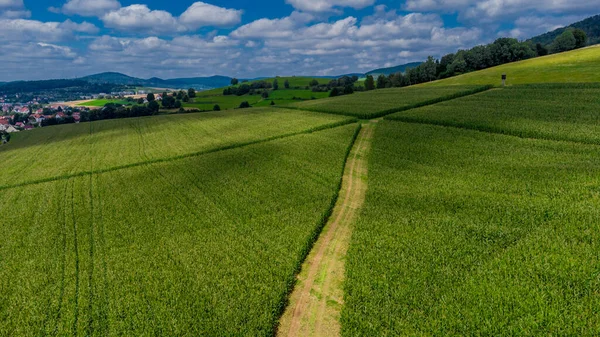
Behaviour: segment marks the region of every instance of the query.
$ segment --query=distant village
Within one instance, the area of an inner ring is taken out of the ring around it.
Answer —
[[[0,132],[13,133],[30,130],[41,127],[59,124],[79,123],[82,118],[81,114],[89,111],[93,109],[103,108],[101,107],[95,108],[75,106],[71,106],[65,103],[43,104],[45,99],[35,98],[28,102],[24,103],[15,103],[12,97],[4,96],[0,96]],[[106,99],[130,97],[136,95],[146,95],[146,91],[125,91],[121,92],[102,93],[85,96],[80,96],[80,100]],[[143,99],[143,103],[147,103],[147,99]]]

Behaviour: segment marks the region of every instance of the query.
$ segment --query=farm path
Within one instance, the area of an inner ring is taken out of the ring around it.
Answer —
[[[351,237],[353,224],[364,201],[367,188],[367,160],[375,127],[377,121],[372,121],[364,124],[347,161],[342,182],[342,186],[337,203],[334,208],[333,213],[303,265],[295,287],[290,297],[290,302],[281,319],[278,331],[278,336],[340,336],[340,316],[343,305],[343,283],[345,275],[345,260]]]

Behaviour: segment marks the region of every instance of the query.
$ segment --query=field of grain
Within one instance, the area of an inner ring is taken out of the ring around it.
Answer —
[[[365,119],[379,117],[396,112],[411,109],[420,106],[431,104],[435,102],[443,101],[481,91],[487,90],[489,87],[481,86],[452,86],[454,87],[424,88],[411,87],[403,88],[383,89],[366,92],[361,92],[350,95],[317,100],[306,101],[288,105],[291,107],[311,111],[353,116]]]
[[[282,109],[258,108],[215,113],[203,113],[123,119],[49,127],[16,134],[10,144],[0,147],[0,157],[3,163],[3,168],[0,173],[0,186],[13,185],[27,182],[77,174],[91,170],[89,163],[91,157],[96,160],[95,170],[102,170],[212,151],[229,147],[351,122],[352,118]]]
[[[356,132],[355,124],[210,154],[46,183],[4,190],[0,205],[0,304],[0,336],[60,335],[123,336],[157,335],[268,335],[272,333],[300,265],[329,213],[338,191],[345,159]],[[87,158],[87,165],[102,164],[95,158]]]
[[[486,336],[509,335],[531,336],[550,335],[595,335],[600,333],[599,298],[600,280],[600,156],[597,146],[571,143],[527,139],[451,128],[384,121],[377,127],[369,167],[369,188],[364,208],[354,231],[347,264],[346,299],[342,320],[343,336],[437,335],[442,336],[482,335]]]
[[[600,144],[600,84],[539,84],[537,85],[526,85],[494,90],[479,94],[395,114],[386,118],[397,120],[458,127],[513,135],[523,137],[573,141],[595,144]]]

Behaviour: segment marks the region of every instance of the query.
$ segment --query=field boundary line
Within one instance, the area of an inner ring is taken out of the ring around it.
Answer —
[[[345,276],[345,257],[350,241],[352,229],[352,224],[362,206],[366,192],[366,182],[367,168],[366,157],[369,151],[374,128],[374,124],[370,123],[360,126],[346,159],[337,198],[326,223],[311,250],[304,260],[294,289],[289,296],[289,304],[281,318],[277,333],[280,336],[336,336],[340,334],[340,317],[343,304],[343,280]]]
[[[155,159],[118,166],[90,171],[84,171],[61,176],[57,176],[35,180],[28,181],[20,183],[0,186],[0,191],[16,188],[34,185],[63,180],[67,180],[80,177],[117,171],[130,168],[185,159],[244,147],[250,146],[301,135],[310,134],[321,131],[328,130],[356,123],[358,120],[355,118],[349,118],[349,119],[304,130],[270,137],[258,140],[244,142],[240,142],[210,149],[176,156]]]
[[[386,121],[398,122],[410,124],[430,125],[433,126],[453,128],[457,129],[473,131],[490,134],[513,137],[528,140],[534,140],[558,142],[572,143],[576,144],[600,146],[600,142],[588,141],[565,137],[556,137],[537,134],[531,132],[504,130],[500,128],[491,126],[475,125],[468,123],[462,123],[446,121],[440,121],[428,120],[423,118],[400,116],[390,116],[385,118]]]
[[[469,90],[467,90],[453,94],[440,97],[409,105],[401,107],[383,110],[372,114],[363,113],[355,114],[347,114],[339,112],[325,111],[312,108],[290,107],[283,106],[282,108],[306,111],[321,113],[354,117],[364,120],[370,120],[384,117],[395,113],[402,112],[418,108],[436,104],[481,93],[491,90],[496,88],[492,85],[485,85]]]

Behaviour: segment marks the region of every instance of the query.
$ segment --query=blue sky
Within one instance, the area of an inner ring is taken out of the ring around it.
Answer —
[[[571,23],[600,12],[600,0],[302,0],[232,0],[228,1],[158,0],[0,0],[0,81],[77,77],[105,71],[118,71],[133,76],[147,78],[156,76],[165,78],[219,75],[246,77],[282,75],[336,75],[424,60],[429,54],[438,57],[446,53],[492,41],[497,38],[507,36],[523,39]]]

